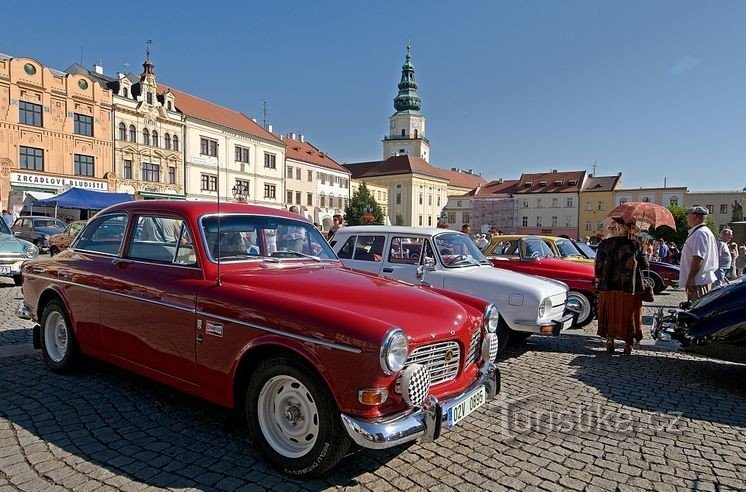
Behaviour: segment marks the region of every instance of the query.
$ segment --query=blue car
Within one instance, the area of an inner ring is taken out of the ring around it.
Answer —
[[[62,220],[50,217],[42,216],[23,216],[16,219],[11,229],[16,237],[32,243],[43,253],[49,252],[48,240],[49,241],[50,236],[64,232],[66,225]]]
[[[5,277],[11,277],[14,281],[15,285],[21,285],[22,280],[21,276],[20,267],[24,262],[37,257],[39,253],[39,249],[33,244],[27,241],[14,237],[4,220],[0,220],[0,276]]]

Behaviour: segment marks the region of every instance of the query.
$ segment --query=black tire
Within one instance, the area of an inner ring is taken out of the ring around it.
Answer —
[[[577,299],[581,305],[581,311],[578,315],[577,322],[575,326],[577,328],[581,328],[592,322],[595,317],[596,312],[595,299],[588,294],[578,291],[570,290],[568,293],[568,300],[571,298]]]
[[[79,366],[80,358],[80,350],[65,308],[59,300],[52,300],[45,306],[40,320],[41,332],[40,340],[43,357],[46,364],[50,369],[59,372],[72,372]]]
[[[498,339],[498,354],[503,353],[507,348],[511,340],[512,335],[512,331],[504,320],[501,315],[499,320],[496,332]]]
[[[21,286],[23,282],[23,278],[20,274],[18,275],[14,275],[12,278],[14,282],[14,285],[19,286]]]
[[[352,442],[344,429],[334,400],[327,388],[314,374],[301,364],[289,358],[272,358],[262,362],[251,376],[246,393],[245,404],[245,417],[254,442],[270,462],[284,473],[297,477],[309,477],[320,476],[333,467],[345,456]],[[307,434],[298,438],[291,436],[298,421],[300,426],[310,425],[311,429],[298,429]],[[295,416],[295,423],[290,421]]]
[[[59,253],[59,251],[57,247],[51,247],[50,250],[50,256],[52,257]]]

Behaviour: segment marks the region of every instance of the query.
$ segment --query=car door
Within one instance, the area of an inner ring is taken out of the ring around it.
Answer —
[[[354,269],[380,276],[383,263],[383,253],[386,241],[386,235],[382,233],[380,234],[370,234],[352,235],[346,238],[340,236],[339,241],[333,246],[338,246],[337,256],[342,260],[344,265]]]
[[[27,241],[32,242],[38,245],[38,242],[33,240],[36,238],[31,237],[32,229],[32,223],[31,219],[25,218],[18,218],[12,228],[15,236],[19,238]]]
[[[143,214],[133,216],[131,229],[121,255],[110,262],[108,275],[112,280],[108,288],[101,290],[101,326],[105,345],[109,352],[129,362],[192,384],[195,380],[196,321],[195,308],[197,291],[205,284],[202,271],[194,253],[193,236],[182,218],[156,214]],[[159,231],[157,236],[148,236],[145,231]]]
[[[419,284],[420,280],[417,277],[417,268],[419,264],[425,242],[425,238],[421,236],[406,234],[392,234],[390,244],[386,251],[385,262],[381,271],[384,278],[388,278],[405,281],[414,284]]]

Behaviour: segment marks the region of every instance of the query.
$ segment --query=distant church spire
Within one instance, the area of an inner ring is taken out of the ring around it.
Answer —
[[[421,100],[417,93],[417,84],[415,80],[414,67],[411,61],[411,47],[408,43],[407,48],[407,52],[404,65],[402,67],[401,81],[398,85],[399,90],[398,94],[394,100],[394,106],[397,112],[409,111],[418,112],[421,108]]]
[[[150,50],[149,46],[152,42],[152,40],[147,40],[146,43],[146,60],[143,64],[144,71],[143,74],[154,74],[153,69],[154,69],[154,65],[152,63],[150,59]]]

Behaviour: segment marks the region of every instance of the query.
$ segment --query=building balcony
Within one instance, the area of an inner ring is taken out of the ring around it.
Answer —
[[[394,141],[417,140],[421,140],[428,144],[429,144],[429,140],[426,138],[421,136],[414,138],[416,137],[408,136],[403,136],[397,135],[399,136],[384,136],[384,141]]]

